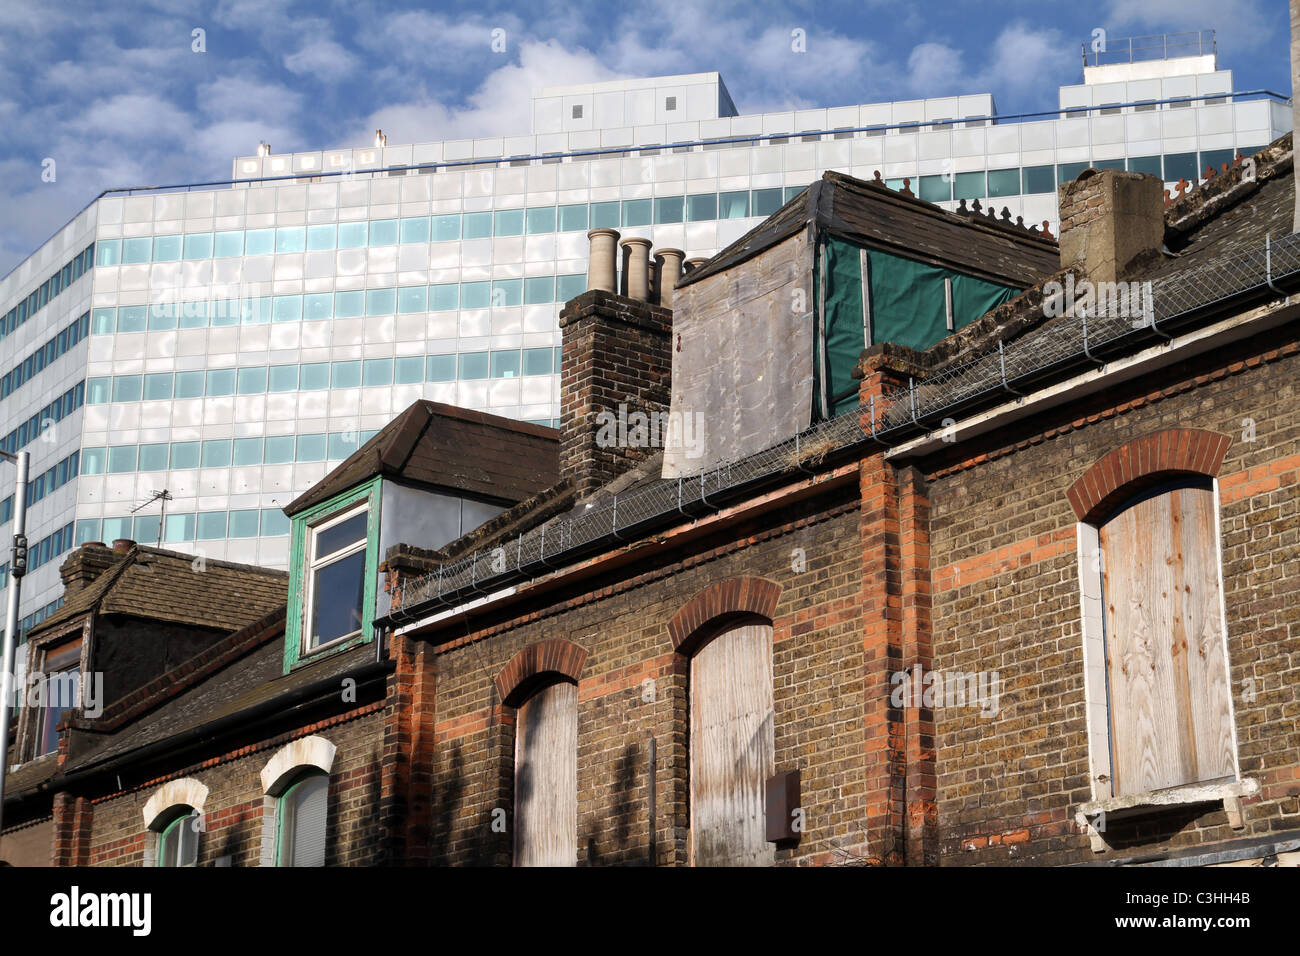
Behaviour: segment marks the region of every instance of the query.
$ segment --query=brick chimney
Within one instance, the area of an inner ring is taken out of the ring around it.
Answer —
[[[1075,180],[1059,186],[1060,232],[1059,245],[1062,268],[1075,268],[1093,283],[1124,281],[1133,270],[1158,254],[1163,242],[1165,225],[1162,182],[1156,177],[1125,171],[1087,169]]]
[[[573,480],[579,495],[591,493],[657,451],[639,441],[633,432],[640,417],[668,411],[670,401],[672,313],[669,309],[594,288],[569,301],[558,316],[562,335],[561,407],[561,477]]]
[[[122,559],[124,553],[107,548],[102,542],[87,542],[70,554],[60,566],[59,571],[65,590],[65,595],[70,595],[90,585],[101,574]]]

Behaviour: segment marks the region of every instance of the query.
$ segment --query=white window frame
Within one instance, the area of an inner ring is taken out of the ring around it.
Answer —
[[[369,499],[363,500],[329,516],[325,519],[307,527],[303,559],[303,616],[300,654],[303,658],[329,647],[362,635],[364,631],[362,627],[327,642],[314,643],[314,588],[316,571],[359,552],[365,553],[369,543],[369,522],[367,516],[367,529],[357,544],[332,552],[324,558],[315,558],[315,545],[321,533],[362,513],[369,513]]]

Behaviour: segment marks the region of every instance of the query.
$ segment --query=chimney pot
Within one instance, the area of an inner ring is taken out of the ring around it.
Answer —
[[[119,538],[113,541],[112,546],[112,550],[119,553],[125,553],[137,545],[133,539]]]
[[[621,241],[624,252],[624,270],[625,296],[643,302],[648,301],[649,287],[649,253],[651,246],[651,240],[643,237],[630,237]]]
[[[612,293],[617,293],[615,259],[619,234],[617,230],[603,228],[590,230],[588,234],[590,252],[587,290],[601,290]]]
[[[672,308],[675,288],[682,275],[682,270],[685,254],[683,250],[678,249],[661,247],[656,253],[655,258],[658,265],[658,296],[659,304],[665,308]]]

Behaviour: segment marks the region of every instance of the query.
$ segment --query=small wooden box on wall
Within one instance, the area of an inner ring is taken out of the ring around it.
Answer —
[[[798,843],[804,829],[803,812],[801,806],[801,772],[798,768],[777,773],[766,781],[766,841],[780,844]]]

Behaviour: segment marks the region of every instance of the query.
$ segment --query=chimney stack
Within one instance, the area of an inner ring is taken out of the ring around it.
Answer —
[[[588,291],[599,290],[611,293],[617,292],[616,279],[616,248],[619,238],[618,230],[603,228],[588,231],[589,247]]]
[[[1074,268],[1094,283],[1122,281],[1144,261],[1158,254],[1163,242],[1165,225],[1162,182],[1156,177],[1127,171],[1087,169],[1075,180],[1059,187],[1060,228],[1059,247],[1062,268]]]
[[[108,548],[104,543],[96,541],[85,543],[69,555],[60,566],[59,571],[65,590],[65,595],[70,595],[82,589],[90,584],[122,558],[122,553]]]
[[[624,251],[624,275],[625,295],[629,298],[643,302],[649,301],[649,253],[652,240],[641,237],[629,237],[620,243]]]
[[[658,302],[662,307],[671,309],[673,305],[673,296],[676,285],[682,275],[682,268],[685,254],[681,249],[661,248],[657,252],[655,257],[657,265],[657,294]]]

